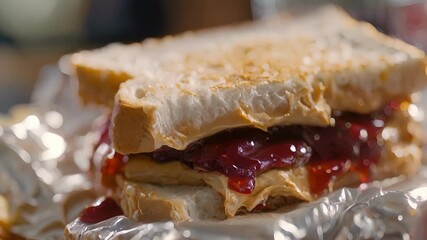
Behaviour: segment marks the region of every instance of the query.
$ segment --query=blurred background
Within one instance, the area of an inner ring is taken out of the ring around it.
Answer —
[[[47,69],[55,68],[61,56],[83,49],[92,49],[115,41],[126,42],[140,41],[148,37],[157,37],[197,29],[252,20],[270,16],[284,11],[303,12],[322,4],[329,3],[340,5],[357,18],[371,22],[383,32],[396,36],[427,50],[427,28],[426,1],[414,0],[338,0],[332,1],[310,0],[171,0],[146,1],[136,0],[61,0],[51,1],[29,0],[0,0],[0,113],[7,113],[10,107],[16,104],[30,102],[32,90],[38,79],[46,77]]]

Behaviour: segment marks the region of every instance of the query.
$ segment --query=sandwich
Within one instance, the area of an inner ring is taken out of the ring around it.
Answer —
[[[419,111],[415,104],[416,92],[426,84],[425,56],[422,51],[401,41],[382,34],[369,24],[355,20],[339,9],[328,7],[299,18],[247,24],[191,33],[128,45],[116,44],[99,49],[77,53],[72,58],[79,84],[79,93],[84,102],[104,105],[108,109],[109,119],[94,153],[94,159],[99,159],[103,182],[111,189],[111,195],[126,216],[141,222],[172,221],[221,220],[243,214],[272,211],[297,202],[310,201],[336,189],[402,175],[409,176],[418,170],[421,160],[419,121]]]

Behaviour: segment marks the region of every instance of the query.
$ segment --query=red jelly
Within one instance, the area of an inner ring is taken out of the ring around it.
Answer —
[[[94,167],[97,173],[100,169],[101,175],[101,181],[103,185],[109,188],[116,188],[115,176],[121,172],[129,157],[116,152],[111,146],[111,140],[109,136],[109,132],[110,120],[107,120],[103,125],[100,131],[101,132],[100,137],[98,142],[95,146],[94,151],[92,162],[92,167]]]
[[[311,188],[313,193],[320,194],[331,190],[329,185],[341,175],[344,173],[354,173],[359,178],[359,182],[366,182],[370,181],[370,172],[371,164],[377,163],[380,157],[381,147],[377,139],[378,136],[381,132],[384,125],[384,115],[379,114],[367,115],[361,115],[337,112],[335,115],[335,126],[326,128],[306,128],[304,132],[304,138],[309,145],[313,148],[313,155],[309,162],[308,167]]]
[[[92,224],[97,223],[116,216],[123,215],[123,211],[121,209],[117,204],[112,198],[107,197],[98,201],[95,205],[85,208],[80,215],[80,220],[85,223],[88,224]]]
[[[109,136],[110,119],[106,120],[101,126],[99,130],[99,137],[97,143],[94,145],[92,157],[90,164],[91,168],[91,173],[94,173],[96,177],[97,176],[105,159],[110,152],[111,154],[111,140]]]
[[[228,184],[228,188],[232,189],[238,192],[246,194],[250,194],[253,190],[255,186],[255,178],[249,177],[229,177]]]
[[[274,129],[270,132],[265,132],[261,130],[252,128],[242,128],[238,129],[224,131],[211,137],[196,142],[191,145],[184,151],[176,151],[165,146],[152,154],[152,158],[159,161],[171,161],[179,159],[192,168],[201,170],[219,172],[229,177],[229,188],[241,193],[251,193],[255,186],[255,177],[260,173],[273,168],[288,168],[302,166],[306,165],[311,155],[311,149],[302,139],[298,139],[293,133],[293,128]]]
[[[356,173],[359,177],[360,182],[366,182],[370,180],[370,166],[379,160],[381,147],[377,140],[377,136],[382,130],[386,113],[376,113],[368,115],[334,112],[335,126],[329,127],[287,126],[270,128],[268,132],[252,128],[242,128],[224,131],[213,136],[198,141],[192,144],[184,151],[179,151],[165,146],[152,153],[151,157],[159,162],[174,161],[178,159],[193,169],[212,172],[218,172],[229,177],[228,185],[230,189],[242,193],[251,193],[255,186],[255,177],[270,169],[276,168],[287,169],[306,165],[310,176],[311,189],[314,194],[319,194],[329,190],[329,185],[342,174],[348,172]]]
[[[103,185],[110,188],[114,188],[116,187],[116,183],[115,178],[117,174],[119,174],[124,166],[128,159],[128,157],[120,154],[112,150],[113,152],[106,157],[101,168],[102,177],[102,181]]]

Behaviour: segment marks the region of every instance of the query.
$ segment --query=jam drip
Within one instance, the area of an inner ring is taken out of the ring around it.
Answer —
[[[113,189],[116,187],[116,183],[115,179],[116,175],[120,173],[128,159],[128,156],[120,154],[114,150],[111,146],[111,140],[109,136],[109,132],[110,120],[105,122],[100,130],[100,137],[98,143],[95,145],[94,150],[93,158],[91,162],[91,167],[95,169],[95,173],[101,172],[101,181],[104,187]]]
[[[385,115],[378,114],[368,115],[362,115],[336,112],[334,115],[335,123],[335,127],[321,128],[317,127],[305,128],[303,134],[305,141],[313,148],[313,155],[307,167],[309,174],[309,179],[312,192],[316,194],[320,194],[330,191],[335,180],[345,173],[353,173],[357,178],[358,182],[363,183],[370,181],[371,165],[375,164],[379,161],[382,147],[378,137],[384,127]]]
[[[92,206],[90,206],[84,209],[80,215],[80,220],[85,223],[88,224],[92,224],[97,223],[116,216],[123,215],[123,211],[121,209],[117,204],[112,198],[107,197],[100,200]]]
[[[110,154],[106,157],[104,162],[101,168],[102,178],[102,184],[106,187],[114,189],[116,186],[116,181],[115,179],[117,174],[118,174],[123,171],[122,170],[124,166],[128,159],[128,157],[124,155],[122,155],[118,153],[113,150],[111,150]]]
[[[318,194],[331,190],[330,186],[341,175],[348,172],[355,173],[361,183],[370,181],[370,167],[379,161],[381,144],[377,139],[384,125],[386,113],[382,112],[366,115],[338,112],[334,112],[335,126],[329,127],[294,126],[274,127],[267,132],[252,128],[242,128],[224,131],[213,136],[197,141],[181,151],[165,146],[150,154],[153,159],[159,162],[164,162],[180,160],[191,168],[203,171],[217,172],[229,177],[228,186],[231,189],[240,193],[251,193],[255,186],[255,177],[268,170],[276,168],[285,169],[306,166],[309,172],[309,179],[312,192]]]

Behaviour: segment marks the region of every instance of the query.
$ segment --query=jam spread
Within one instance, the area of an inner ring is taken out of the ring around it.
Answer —
[[[123,213],[121,209],[117,204],[112,198],[107,197],[97,202],[95,205],[85,208],[80,215],[80,220],[85,223],[88,224],[92,224],[97,223],[116,216],[123,215]]]
[[[98,143],[94,147],[94,151],[93,158],[91,162],[91,167],[96,172],[101,171],[101,181],[104,186],[112,189],[116,187],[116,183],[115,179],[116,175],[120,173],[128,159],[128,156],[123,155],[116,152],[111,146],[111,140],[109,136],[109,132],[110,120],[107,120],[102,126],[100,130],[100,135]]]
[[[152,158],[158,161],[172,161],[178,159],[193,169],[212,172],[218,172],[229,177],[228,187],[231,189],[241,193],[251,193],[255,186],[255,177],[262,172],[274,168],[287,168],[303,166],[309,161],[311,154],[311,148],[301,139],[292,133],[295,129],[281,128],[283,129],[276,128],[269,132],[265,132],[261,130],[253,128],[238,128],[240,129],[227,130],[210,137],[198,141],[192,144],[184,151],[179,151],[166,147],[161,148],[152,154]]]
[[[117,174],[119,174],[127,161],[128,157],[113,151],[107,156],[106,157],[101,167],[101,171],[102,175],[101,174],[102,184],[105,186],[111,188],[115,188],[116,186],[116,182],[115,178]]]
[[[371,166],[379,161],[382,146],[382,142],[378,137],[383,129],[386,118],[399,106],[392,102],[380,111],[370,114],[356,114],[337,111],[333,113],[335,124],[329,127],[299,126],[299,125],[275,127],[270,128],[267,132],[254,128],[240,128],[227,130],[192,143],[186,149],[181,151],[165,146],[151,153],[147,153],[151,158],[158,162],[180,161],[192,169],[209,172],[217,172],[228,177],[228,188],[240,193],[249,194],[254,190],[256,183],[255,178],[260,174],[271,169],[288,169],[305,166],[308,171],[310,186],[313,194],[321,194],[330,191],[334,182],[345,173],[352,173],[358,178],[359,182],[370,182]],[[110,150],[101,168],[104,186],[115,187],[114,176],[119,173],[127,160],[127,157]],[[101,141],[110,144],[110,140],[102,134]]]
[[[306,128],[304,132],[304,138],[313,150],[313,155],[307,167],[309,174],[309,179],[312,192],[316,194],[320,194],[326,192],[330,189],[329,185],[333,183],[342,173],[354,173],[358,178],[359,182],[370,182],[371,165],[378,162],[381,154],[381,142],[378,137],[384,127],[385,115],[378,114],[372,115],[365,115],[346,113],[335,113],[335,126],[326,128]]]
[[[370,173],[371,165],[379,161],[381,149],[381,142],[377,138],[383,128],[386,114],[382,112],[367,115],[338,112],[334,112],[335,125],[330,127],[293,126],[273,127],[267,132],[253,128],[242,128],[227,130],[204,139],[195,142],[182,151],[176,150],[165,146],[150,154],[153,159],[159,162],[175,161],[179,160],[191,168],[202,171],[217,172],[229,177],[228,188],[240,193],[251,193],[256,185],[255,177],[268,170],[276,168],[285,169],[306,166],[309,173],[309,180],[312,193],[321,194],[330,190],[330,185],[340,176],[344,173],[355,173],[361,183],[370,181]]]

